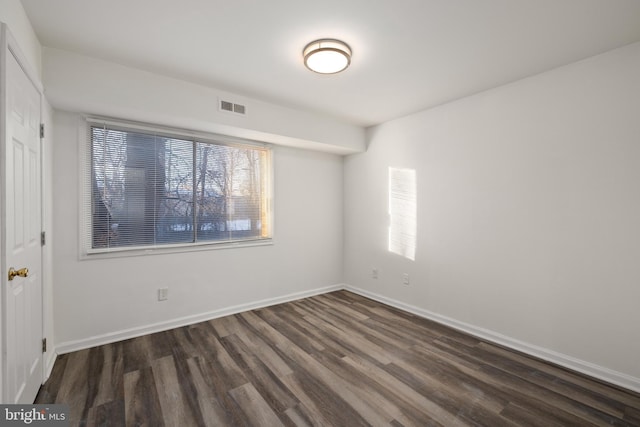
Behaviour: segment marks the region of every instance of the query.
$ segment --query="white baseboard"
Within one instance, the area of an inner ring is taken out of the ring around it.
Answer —
[[[530,355],[567,368],[635,392],[640,393],[640,379],[623,373],[619,372],[557,352],[512,338],[493,331],[462,322],[433,312],[349,285],[345,285],[345,289],[357,294],[434,321],[480,338]]]
[[[55,351],[59,354],[63,354],[124,340],[197,323],[242,312],[256,309],[309,297],[338,290],[345,289],[345,285],[341,284],[331,286],[307,291],[288,294],[283,296],[271,298],[225,308],[148,325],[123,330],[91,337],[79,340],[63,342],[55,346]]]

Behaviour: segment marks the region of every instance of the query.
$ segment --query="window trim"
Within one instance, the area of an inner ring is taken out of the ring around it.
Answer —
[[[81,115],[79,119],[78,133],[79,211],[79,259],[81,260],[177,253],[250,247],[266,246],[273,245],[275,232],[274,223],[274,166],[273,145],[269,143],[220,134],[196,131],[184,129],[91,115]],[[162,136],[193,140],[201,142],[234,147],[253,147],[266,149],[269,155],[268,168],[265,185],[270,237],[232,241],[200,241],[185,243],[177,243],[152,246],[137,246],[102,248],[92,248],[92,214],[90,201],[92,197],[91,181],[86,179],[91,173],[91,151],[90,128],[96,125],[110,127],[124,131],[147,132]]]

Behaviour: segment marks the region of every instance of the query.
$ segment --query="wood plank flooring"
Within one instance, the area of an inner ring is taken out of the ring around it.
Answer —
[[[151,335],[62,355],[57,359],[51,377],[42,388],[35,403],[69,403],[73,425],[100,426],[428,426],[640,426],[640,396],[502,348],[410,314],[345,291],[340,291],[243,313]]]

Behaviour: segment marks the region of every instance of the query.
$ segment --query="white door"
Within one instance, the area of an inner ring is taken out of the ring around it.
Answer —
[[[42,358],[42,290],[40,233],[41,229],[40,148],[40,93],[20,66],[13,54],[9,51],[6,56],[6,109],[3,113],[5,117],[6,131],[3,171],[4,175],[3,195],[4,217],[2,234],[4,235],[3,264],[6,270],[2,272],[4,337],[5,361],[3,400],[7,403],[33,403],[43,379]],[[24,268],[29,269],[26,277],[17,276],[9,280],[9,268],[19,271]]]

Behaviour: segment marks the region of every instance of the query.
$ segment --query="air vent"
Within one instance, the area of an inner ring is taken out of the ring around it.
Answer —
[[[221,100],[220,101],[219,107],[221,111],[231,112],[232,113],[242,115],[246,115],[246,107],[245,105],[237,104],[232,102]]]
[[[224,111],[234,112],[233,111],[234,104],[230,102],[221,100],[220,103],[220,109]]]

